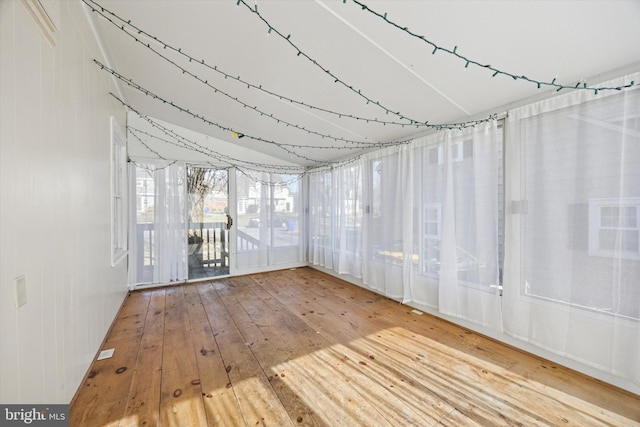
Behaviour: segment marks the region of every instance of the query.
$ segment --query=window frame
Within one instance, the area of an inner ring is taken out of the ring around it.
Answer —
[[[433,264],[430,255],[433,251],[434,246],[439,244],[441,239],[442,217],[442,203],[424,203],[423,205],[421,221],[422,223],[422,239],[421,244],[420,269],[420,273],[432,277],[437,278],[440,272],[432,271]],[[430,224],[436,224],[437,228],[437,234],[431,234],[428,229]],[[434,221],[429,217],[428,211],[435,212],[436,218]]]
[[[600,241],[600,231],[605,230],[630,231],[636,231],[640,237],[640,197],[629,197],[627,198],[613,198],[589,199],[589,217],[588,222],[589,226],[588,237],[588,252],[589,256],[609,257],[617,257],[622,259],[635,260],[640,260],[640,242],[637,251],[623,250],[622,248],[614,249],[602,248]],[[602,210],[605,208],[617,208],[622,209],[630,207],[635,208],[636,212],[635,227],[623,226],[619,223],[618,226],[602,226]]]
[[[110,158],[111,162],[111,174],[110,178],[111,200],[111,265],[115,266],[128,256],[128,226],[127,203],[128,199],[127,194],[127,154],[126,139],[115,117],[110,117],[110,124],[111,152]]]

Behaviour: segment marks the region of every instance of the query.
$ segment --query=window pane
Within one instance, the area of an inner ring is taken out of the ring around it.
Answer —
[[[640,91],[632,94],[599,98],[584,104],[562,108],[542,115],[524,118],[520,124],[523,137],[522,146],[525,151],[523,174],[529,211],[521,217],[525,224],[525,293],[603,311],[608,311],[632,317],[640,317],[640,307],[637,296],[640,291],[640,281],[626,279],[640,276],[640,252],[638,248],[638,226],[637,211],[640,201],[640,129],[633,126],[623,129],[613,123],[626,115],[629,106],[640,106]],[[634,107],[636,116],[640,110]]]
[[[640,252],[639,249],[639,231],[635,230],[626,230],[621,232],[622,234],[622,250],[636,253]]]
[[[621,226],[627,228],[637,228],[637,207],[633,206],[628,206],[630,207],[625,207],[624,212],[624,217]]]

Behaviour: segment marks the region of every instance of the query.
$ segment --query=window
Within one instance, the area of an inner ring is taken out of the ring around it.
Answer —
[[[111,261],[114,266],[127,256],[127,197],[126,193],[127,171],[126,166],[127,162],[126,141],[115,118],[111,117],[111,196],[112,202],[111,211]]]
[[[636,260],[640,259],[640,198],[626,198],[622,199],[589,199],[589,255],[595,256],[614,257]]]
[[[422,272],[434,274],[439,274],[439,246],[441,235],[441,204],[425,204],[423,214],[423,227],[424,233],[423,246],[422,250],[423,254],[421,258],[423,261]]]
[[[453,162],[460,162],[465,159],[473,156],[473,140],[469,140],[461,141],[463,140],[451,143],[451,150],[450,155]],[[439,145],[441,146],[431,148],[429,151],[429,163],[432,164],[444,165],[444,145]]]

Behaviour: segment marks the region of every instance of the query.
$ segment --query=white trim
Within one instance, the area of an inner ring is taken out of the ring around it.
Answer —
[[[110,183],[111,205],[111,265],[115,266],[125,259],[128,253],[128,169],[126,163],[127,156],[126,149],[126,140],[115,117],[110,117],[111,163]],[[118,199],[121,203],[116,203]]]
[[[37,25],[41,30],[43,34],[52,47],[55,47],[57,43],[57,34],[56,36],[57,29],[53,21],[40,0],[22,0],[22,2],[33,18]]]
[[[640,197],[633,197],[631,198],[615,198],[593,199],[589,199],[589,230],[588,235],[589,247],[588,252],[590,256],[613,257],[632,260],[640,260],[640,244],[637,251],[633,251],[625,250],[620,247],[613,249],[601,248],[600,236],[601,230],[612,230],[622,232],[627,231],[640,233]],[[602,208],[607,208],[610,207],[621,208],[635,207],[636,211],[636,217],[635,226],[631,227],[626,227],[622,225],[606,227],[602,225]],[[617,244],[620,246],[622,242],[618,240]]]

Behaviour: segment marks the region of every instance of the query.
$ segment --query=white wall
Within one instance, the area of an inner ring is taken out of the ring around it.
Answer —
[[[125,113],[107,93],[114,90],[112,83],[92,62],[93,57],[103,61],[80,1],[43,1],[58,30],[54,35],[57,45],[51,46],[21,0],[0,0],[0,352],[0,403],[68,403],[78,387],[126,294],[126,261],[112,268],[110,260],[110,116],[115,116],[122,126],[125,122]],[[14,277],[26,276],[27,304],[16,309]]]

